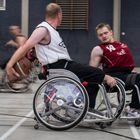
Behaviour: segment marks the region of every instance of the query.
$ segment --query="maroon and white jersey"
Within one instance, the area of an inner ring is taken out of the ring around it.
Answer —
[[[110,68],[128,68],[133,69],[134,67],[134,61],[131,53],[127,45],[120,42],[114,41],[116,42],[110,43],[106,43],[98,45],[100,46],[100,47],[103,51],[103,56],[101,62],[101,63],[105,64],[105,67]]]

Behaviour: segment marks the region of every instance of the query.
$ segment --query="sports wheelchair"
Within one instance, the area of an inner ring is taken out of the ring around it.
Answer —
[[[117,79],[117,84],[115,87],[111,88],[104,83],[100,85],[98,84],[99,88],[99,92],[97,97],[96,102],[95,108],[91,110],[89,107],[89,100],[87,92],[85,86],[90,83],[81,82],[79,78],[73,73],[67,70],[61,69],[49,69],[47,73],[47,78],[43,84],[38,88],[34,96],[33,101],[33,108],[35,116],[36,123],[34,126],[35,129],[38,129],[40,124],[50,129],[60,131],[69,129],[75,127],[79,124],[83,122],[89,123],[93,122],[97,124],[102,128],[105,124],[109,125],[113,122],[119,117],[123,110],[125,105],[125,90],[121,83]]]

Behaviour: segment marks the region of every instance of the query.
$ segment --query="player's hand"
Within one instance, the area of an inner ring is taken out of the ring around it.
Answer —
[[[108,75],[105,75],[104,80],[107,84],[111,87],[115,86],[117,83],[115,79],[115,78],[112,77]]]
[[[13,81],[17,79],[17,78],[21,76],[15,71],[13,67],[9,67],[7,64],[6,69],[6,71],[7,77],[9,81]]]

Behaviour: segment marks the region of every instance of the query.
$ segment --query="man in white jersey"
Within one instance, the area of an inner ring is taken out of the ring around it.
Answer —
[[[96,83],[95,87],[90,85],[86,87],[89,94],[90,103],[90,107],[94,108],[96,96],[97,94],[98,88],[97,84],[102,82],[103,80],[107,82],[108,85],[113,86],[117,83],[116,82],[115,79],[110,76],[106,75],[105,75],[103,71],[97,68],[91,67],[87,65],[87,66],[82,65],[72,60],[69,55],[66,47],[62,39],[59,34],[56,30],[57,26],[59,26],[61,22],[62,18],[62,11],[60,7],[60,6],[55,3],[50,3],[50,4],[46,6],[46,8],[45,21],[39,24],[25,44],[18,49],[12,57],[10,61],[9,61],[7,65],[6,70],[9,80],[14,76],[19,76],[13,68],[13,65],[21,58],[25,55],[28,50],[35,46],[36,52],[37,57],[43,67],[54,69],[60,68],[69,70],[76,74],[81,80],[89,82]]]

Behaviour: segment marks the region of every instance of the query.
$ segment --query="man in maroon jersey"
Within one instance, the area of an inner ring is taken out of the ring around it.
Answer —
[[[112,30],[109,24],[101,23],[96,26],[96,33],[98,38],[101,42],[102,43],[92,49],[90,61],[90,65],[96,67],[100,67],[98,66],[102,65],[103,70],[108,74],[112,76],[117,77],[124,81],[126,84],[126,86],[127,88],[131,86],[133,87],[134,84],[138,85],[139,88],[140,86],[140,74],[132,74],[132,70],[134,69],[134,62],[133,57],[127,45],[118,41],[117,41],[114,39]],[[134,112],[136,109],[140,109],[140,105],[137,94],[135,93],[133,93],[132,96],[132,100],[129,106],[130,106],[130,111]],[[134,90],[133,90],[133,92],[137,92]],[[131,81],[130,79],[131,76]]]

